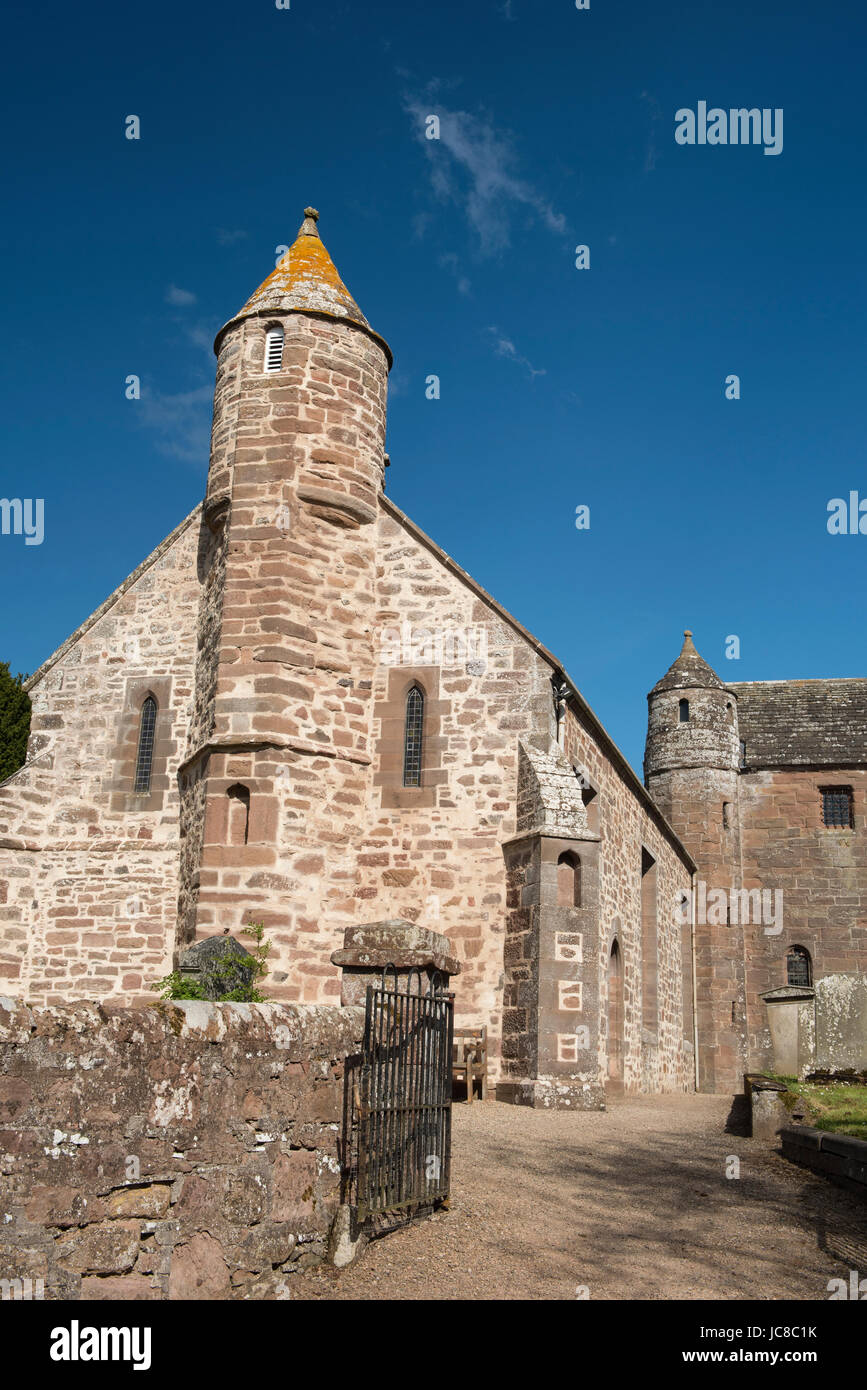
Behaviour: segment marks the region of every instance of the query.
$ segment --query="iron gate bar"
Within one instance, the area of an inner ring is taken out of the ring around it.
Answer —
[[[454,996],[444,991],[438,974],[432,978],[427,994],[422,993],[422,976],[415,966],[409,973],[406,990],[398,990],[397,971],[392,966],[384,968],[380,986],[368,986],[360,1091],[355,1103],[358,1114],[358,1218],[428,1204],[448,1198],[450,1175],[451,1109],[451,1066]],[[413,989],[414,977],[418,976],[418,993]],[[393,978],[393,988],[389,988],[389,970]]]

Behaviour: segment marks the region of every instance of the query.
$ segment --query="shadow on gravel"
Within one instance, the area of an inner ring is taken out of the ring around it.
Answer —
[[[648,1297],[673,1296],[662,1292],[676,1281],[684,1298],[699,1284],[715,1287],[722,1298],[826,1298],[823,1254],[867,1273],[867,1208],[838,1189],[810,1180],[800,1193],[789,1181],[783,1161],[760,1147],[738,1145],[741,1167],[738,1181],[726,1176],[728,1156],[703,1135],[638,1131],[589,1141],[565,1131],[543,1145],[513,1129],[508,1137],[478,1137],[475,1163],[495,1173],[504,1193],[521,1193],[520,1207],[532,1206],[533,1221],[527,1228],[517,1207],[512,1217],[512,1255],[531,1261],[536,1241],[543,1231],[551,1262],[569,1265],[580,1248],[588,1284],[603,1275],[609,1286],[630,1287],[639,1260],[647,1271]],[[482,1224],[475,1234],[479,1244],[490,1238]]]
[[[850,1268],[863,1273],[867,1271],[867,1207],[865,1207],[864,1229],[859,1231],[858,1226],[849,1221],[842,1221],[837,1213],[827,1210],[822,1203],[815,1215],[817,1247],[834,1258],[849,1264]]]
[[[740,1094],[732,1097],[732,1104],[725,1125],[725,1132],[743,1137],[751,1137],[751,1116],[749,1103],[745,1095]]]

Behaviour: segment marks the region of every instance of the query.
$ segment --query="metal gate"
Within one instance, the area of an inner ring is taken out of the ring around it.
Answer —
[[[451,1072],[454,995],[447,992],[438,976],[432,978],[427,993],[422,993],[421,973],[411,970],[405,993],[397,989],[397,972],[392,965],[384,969],[380,986],[367,988],[365,1029],[359,1081],[355,1096],[357,1116],[357,1219],[391,1212],[409,1214],[411,1209],[447,1199],[449,1193],[451,1133]]]

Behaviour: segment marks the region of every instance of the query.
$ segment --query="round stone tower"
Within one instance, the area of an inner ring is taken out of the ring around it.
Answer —
[[[273,961],[286,968],[269,979],[269,993],[296,1001],[339,997],[339,980],[328,959],[354,915],[354,855],[361,836],[369,787],[378,498],[383,486],[387,379],[392,353],[355,304],[320,238],[316,209],[307,208],[297,239],[269,277],[216,336],[217,369],[210,464],[204,510],[201,602],[195,703],[188,757],[181,771],[182,817],[181,941],[261,920],[269,930]]]
[[[648,694],[648,729],[644,763],[645,785],[698,866],[694,916],[700,1089],[715,1091],[739,1088],[745,1059],[744,930],[727,909],[732,895],[741,888],[738,795],[739,739],[736,697],[697,652],[688,629],[678,658]]]
[[[687,629],[681,651],[677,659],[648,695],[649,714],[644,766],[645,782],[660,807],[684,837],[676,821],[681,814],[675,800],[678,780],[670,777],[673,772],[712,770],[733,775],[736,782],[739,754],[736,698],[699,654],[692,641],[692,633]],[[687,849],[694,852],[686,839]]]

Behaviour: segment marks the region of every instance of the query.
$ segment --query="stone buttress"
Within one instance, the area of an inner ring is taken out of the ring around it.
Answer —
[[[574,769],[552,739],[544,751],[528,740],[519,744],[517,835],[504,845],[507,879],[502,1079],[497,1087],[497,1099],[532,1106],[587,1109],[604,1107],[604,1084],[599,1065],[599,836],[589,829],[587,812]]]

